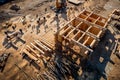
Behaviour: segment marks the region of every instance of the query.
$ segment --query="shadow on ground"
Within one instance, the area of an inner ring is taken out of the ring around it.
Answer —
[[[112,46],[114,45],[115,39],[113,35],[108,29],[105,34],[101,39],[101,40],[97,46],[94,50],[94,51],[90,57],[90,59],[85,61],[86,64],[83,66],[82,67],[83,71],[82,78],[83,76],[86,80],[87,78],[89,79],[91,78],[95,80],[100,80],[101,77],[105,79],[106,80],[107,80],[107,77],[105,69],[107,65],[108,61],[109,62],[114,65],[115,64],[110,58],[112,51]]]

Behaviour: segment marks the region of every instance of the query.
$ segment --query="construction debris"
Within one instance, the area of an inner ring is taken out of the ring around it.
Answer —
[[[5,66],[9,56],[10,56],[10,53],[5,53],[1,55],[0,56],[0,69],[2,73],[3,71]]]
[[[16,12],[20,10],[20,6],[18,6],[15,4],[10,7],[11,10],[15,10]]]

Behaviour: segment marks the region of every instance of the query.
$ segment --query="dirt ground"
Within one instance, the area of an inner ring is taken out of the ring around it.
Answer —
[[[10,52],[11,54],[9,58],[3,71],[4,72],[0,72],[0,80],[26,80],[36,79],[38,71],[34,66],[30,65],[29,64],[25,59],[22,59],[20,52],[24,49],[25,45],[29,44],[35,40],[42,38],[44,38],[52,44],[54,45],[55,44],[54,39],[54,33],[57,32],[59,26],[60,28],[67,23],[67,15],[63,13],[58,15],[59,19],[59,21],[54,20],[55,16],[55,13],[52,8],[54,8],[55,2],[55,0],[16,0],[11,2],[10,2],[0,6],[0,28],[1,26],[1,25],[8,21],[12,21],[14,26],[14,24],[17,24],[16,32],[20,30],[18,29],[22,29],[24,34],[22,35],[21,39],[27,42],[25,43],[19,41],[15,44],[18,49],[16,49],[13,47],[6,48],[3,44],[5,40],[6,35],[5,37],[4,31],[8,30],[9,31],[15,31],[10,27],[6,29],[2,29],[0,32],[0,54],[6,53]],[[109,51],[110,48],[115,39],[110,29],[108,29],[104,38],[103,39],[96,48],[92,58],[91,59],[93,64],[100,68],[101,72],[103,72],[107,74],[107,80],[120,80],[120,59],[114,54]],[[110,13],[115,9],[120,9],[120,1],[118,0],[89,0],[83,4],[77,6],[73,5],[75,4],[67,3],[67,7],[76,7],[75,13],[76,17],[79,13],[81,11],[84,9],[91,11],[92,11],[105,17],[108,18]],[[46,24],[41,24],[39,29],[40,31],[41,32],[37,33],[37,29],[28,28],[27,26],[30,24],[37,26],[36,25],[36,19],[37,21],[36,15],[38,15],[42,20],[45,15],[47,22],[44,23]],[[21,9],[17,12],[13,10],[10,10],[10,8],[12,4],[16,4],[16,5],[20,6]],[[22,16],[27,16],[27,19],[25,19],[29,22],[27,24],[23,26],[20,21],[20,20]],[[105,60],[101,63],[99,63],[99,61],[98,57],[101,57]],[[105,80],[105,77],[103,76],[99,76],[99,80]],[[72,19],[73,15],[71,12],[71,17]],[[45,8],[47,8],[47,10],[45,13]],[[20,68],[19,68],[15,65],[17,64]],[[46,25],[48,27],[45,29]],[[106,46],[106,42],[108,43]],[[31,23],[30,21],[31,19]]]

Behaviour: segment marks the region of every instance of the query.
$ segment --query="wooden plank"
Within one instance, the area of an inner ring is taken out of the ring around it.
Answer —
[[[38,54],[34,51],[36,50],[32,50],[34,49],[32,48],[28,45],[26,45],[28,49],[29,48],[33,53]]]
[[[38,40],[36,40],[37,42],[44,46],[47,50],[52,51],[51,49]]]
[[[52,49],[54,48],[53,44],[52,44],[44,39],[41,38],[40,42],[42,43],[49,48]]]
[[[36,50],[32,50],[34,49],[29,46],[29,45],[25,45],[38,57],[40,57],[40,55],[36,52],[34,51]]]
[[[34,61],[38,60],[35,56],[30,53],[25,49],[24,48],[23,52],[28,55],[31,59],[36,60]]]
[[[36,40],[33,41],[37,44],[35,45],[37,45],[45,51],[48,51],[45,46]]]
[[[37,49],[40,53],[44,54],[45,53],[32,43],[31,44],[32,46]]]

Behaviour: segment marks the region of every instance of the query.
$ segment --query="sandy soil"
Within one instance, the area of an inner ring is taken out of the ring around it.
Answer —
[[[23,60],[20,54],[20,53],[26,44],[31,44],[29,43],[36,39],[39,39],[39,37],[43,37],[45,38],[53,44],[54,44],[54,38],[53,34],[57,31],[57,21],[54,20],[55,12],[50,9],[51,5],[53,8],[55,3],[54,1],[56,0],[52,0],[52,2],[50,2],[47,0],[20,0],[22,1],[17,0],[9,3],[3,4],[5,5],[0,6],[0,24],[7,22],[5,21],[13,20],[14,22],[18,20],[20,16],[29,15],[34,19],[33,24],[35,24],[36,14],[38,14],[42,19],[44,15],[45,16],[49,15],[51,17],[47,19],[46,25],[48,26],[46,33],[45,30],[45,25],[43,24],[40,25],[40,33],[38,34],[36,34],[36,28],[32,33],[32,29],[30,28],[25,27],[25,24],[23,27],[21,23],[18,23],[18,25],[16,29],[16,31],[20,29],[23,29],[24,34],[21,38],[27,42],[24,44],[20,42],[19,41],[16,45],[18,48],[18,50],[13,49],[12,47],[8,49],[4,48],[3,43],[5,36],[4,32],[5,30],[1,30],[0,33],[0,54],[4,53],[5,52],[11,52],[11,55],[8,60],[4,70],[1,74],[0,72],[0,80],[26,80],[26,77],[30,79],[29,75],[31,78],[35,78],[37,74],[38,70],[37,70],[32,66],[30,66],[28,62],[25,60]],[[118,0],[91,0],[87,2],[84,5],[82,4],[78,6],[77,7],[78,11],[75,11],[75,15],[76,15],[84,8],[88,10],[93,11],[107,18],[108,18],[108,16],[115,8],[120,9],[120,1]],[[118,80],[120,79],[119,74],[120,76],[120,60],[113,54],[109,55],[108,53],[110,59],[116,64],[113,64],[108,61],[104,67],[104,69],[107,74],[108,80]],[[59,22],[59,26],[62,27],[67,21],[64,16],[60,14],[59,17],[60,21]],[[22,9],[17,12],[14,11],[9,9],[10,8],[12,4],[16,4],[21,7],[21,8]],[[76,7],[76,6],[70,3],[68,3],[68,7],[72,7],[70,6]],[[19,70],[15,65],[16,63],[22,70]],[[12,28],[10,26],[7,30],[13,31],[12,30]],[[45,8],[47,8],[47,14],[45,14]],[[25,75],[23,71],[22,71],[23,69],[25,72],[26,74],[27,72],[27,76]],[[101,77],[100,80],[104,80],[105,79]],[[105,54],[101,54],[104,56],[106,56]],[[104,49],[99,47],[101,49],[99,50]],[[100,53],[105,53],[104,52],[100,51],[102,52]],[[108,35],[107,39],[109,37]],[[106,53],[107,55],[107,51]]]

